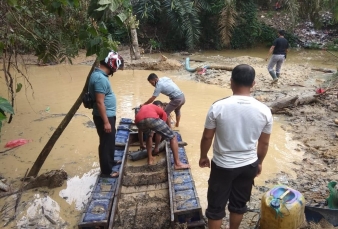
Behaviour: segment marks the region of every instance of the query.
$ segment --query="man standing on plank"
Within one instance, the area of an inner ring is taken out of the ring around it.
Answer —
[[[95,101],[93,105],[93,120],[95,124],[99,138],[99,160],[102,177],[118,177],[119,175],[118,171],[111,171],[114,165],[121,163],[121,161],[114,161],[115,143],[115,136],[116,130],[115,126],[116,120],[116,97],[113,91],[108,77],[119,69],[123,69],[124,61],[122,57],[117,52],[111,51],[105,59],[100,61],[99,67],[94,69],[89,81],[88,90],[93,97]]]

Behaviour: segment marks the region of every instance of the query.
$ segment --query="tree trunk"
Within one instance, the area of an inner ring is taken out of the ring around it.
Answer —
[[[91,69],[87,77],[86,82],[81,93],[69,111],[56,129],[40,153],[33,166],[29,172],[27,176],[30,177],[32,176],[35,177],[37,176],[41,168],[52,149],[55,144],[77,111],[82,103],[82,98],[84,94],[84,93],[88,91],[88,85],[90,77],[95,67],[96,63],[96,60],[93,64]]]
[[[139,48],[137,33],[137,31],[135,27],[135,26],[132,25],[130,28],[132,42],[132,46],[135,58],[137,60],[141,58]]]

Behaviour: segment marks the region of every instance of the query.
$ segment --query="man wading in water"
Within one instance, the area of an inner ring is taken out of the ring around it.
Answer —
[[[118,171],[112,171],[113,166],[122,162],[120,161],[114,161],[115,143],[115,136],[116,130],[115,126],[116,120],[116,97],[111,87],[110,82],[108,77],[119,69],[123,69],[124,61],[122,57],[116,53],[111,51],[105,59],[100,61],[99,67],[94,70],[90,78],[88,88],[90,93],[95,99],[93,106],[93,120],[95,124],[99,138],[99,145],[98,149],[99,153],[99,158],[101,173],[101,177],[118,177],[119,175]]]

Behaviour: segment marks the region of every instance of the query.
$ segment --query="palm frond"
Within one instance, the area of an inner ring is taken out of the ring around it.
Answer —
[[[155,14],[160,12],[161,10],[161,6],[160,1],[156,0],[139,0],[134,2],[133,5],[133,10],[136,15],[138,19],[149,19],[154,20],[155,16]]]
[[[210,12],[211,10],[211,6],[209,2],[210,1],[204,0],[194,0],[194,5],[200,13],[201,12]]]
[[[220,38],[223,45],[228,46],[230,43],[231,38],[233,30],[236,24],[237,13],[236,8],[234,1],[226,1],[226,3],[220,14],[220,17],[218,23],[220,35]]]
[[[299,14],[299,4],[297,0],[284,0],[284,4],[287,10],[288,11],[291,18],[292,26],[294,27]]]

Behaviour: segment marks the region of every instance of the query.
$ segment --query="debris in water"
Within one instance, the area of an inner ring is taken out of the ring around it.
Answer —
[[[17,140],[13,140],[6,143],[5,148],[12,148],[20,146],[25,144],[29,142],[29,140],[25,139],[15,139]]]
[[[6,192],[10,191],[9,190],[9,186],[8,185],[4,183],[0,180],[0,190],[2,190]]]

